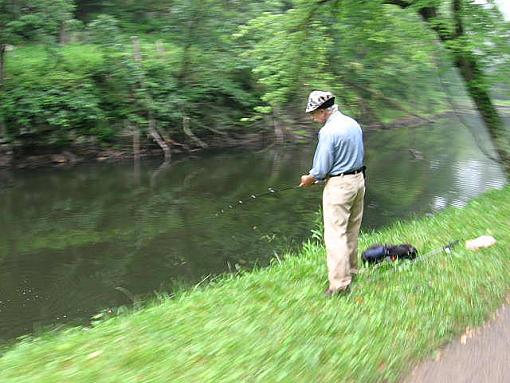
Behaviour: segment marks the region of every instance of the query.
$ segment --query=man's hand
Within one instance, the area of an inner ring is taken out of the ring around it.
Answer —
[[[317,182],[316,181],[316,180],[312,175],[306,174],[308,175],[302,175],[301,178],[301,182],[299,185],[299,187],[307,187],[312,185]]]

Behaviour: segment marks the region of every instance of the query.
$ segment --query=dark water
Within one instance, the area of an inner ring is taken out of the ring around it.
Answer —
[[[250,195],[297,184],[301,174],[308,171],[315,144],[257,151],[245,150],[225,153],[209,154],[160,168],[158,161],[145,161],[137,171],[131,163],[117,164],[87,164],[68,169],[46,169],[2,174],[0,192],[0,338],[4,341],[46,327],[69,322],[82,323],[101,310],[132,303],[129,294],[142,299],[201,281],[207,276],[268,263],[270,259],[308,238],[317,221],[322,188],[297,189],[253,199]],[[483,130],[471,133],[453,119],[418,128],[366,132],[368,183],[363,229],[374,229],[402,218],[430,213],[450,205],[461,206],[477,195],[489,189],[502,187],[507,181],[499,166],[485,157],[480,149],[492,151]],[[235,206],[224,213],[215,214],[231,204]],[[239,200],[249,201],[240,206]]]

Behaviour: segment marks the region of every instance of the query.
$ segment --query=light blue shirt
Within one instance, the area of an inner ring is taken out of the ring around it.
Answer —
[[[336,110],[329,117],[324,125],[319,132],[319,141],[314,155],[313,166],[309,173],[317,180],[322,181],[328,176],[332,176],[361,168],[364,164],[364,157],[363,134],[359,124],[353,119]]]

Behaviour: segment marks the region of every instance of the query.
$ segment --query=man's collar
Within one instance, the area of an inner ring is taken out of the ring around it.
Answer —
[[[340,113],[338,109],[339,108],[335,108],[330,114],[326,120],[324,124],[325,125],[330,121],[335,114]]]

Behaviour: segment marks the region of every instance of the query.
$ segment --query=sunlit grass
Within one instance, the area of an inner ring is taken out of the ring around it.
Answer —
[[[323,246],[312,242],[306,243],[300,253],[274,260],[270,267],[234,276],[227,276],[170,298],[163,298],[143,309],[103,321],[90,328],[77,328],[46,334],[35,340],[23,340],[0,359],[0,382],[300,382],[336,382],[349,381],[368,382],[395,381],[410,369],[412,363],[425,356],[469,326],[479,325],[500,305],[510,286],[510,265],[508,251],[510,219],[510,188],[490,192],[461,209],[450,208],[436,216],[410,222],[396,224],[380,232],[363,234],[361,248],[377,243],[412,243],[423,254],[457,239],[461,241],[489,233],[499,241],[495,247],[472,253],[459,244],[451,254],[439,253],[411,263],[397,263],[374,269],[364,269],[349,296],[326,299],[322,294],[326,286]]]

